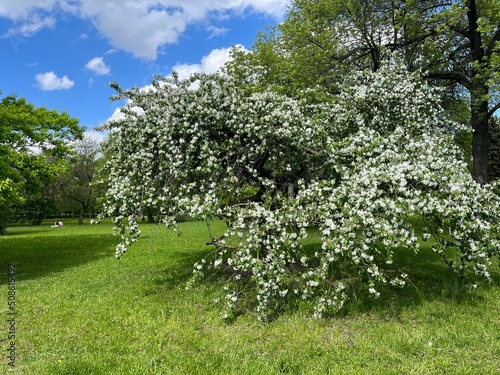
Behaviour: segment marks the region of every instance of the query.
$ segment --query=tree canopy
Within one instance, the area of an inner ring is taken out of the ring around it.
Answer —
[[[490,140],[488,136],[489,120],[500,107],[498,86],[500,81],[500,2],[496,0],[459,0],[453,1],[431,0],[422,1],[354,0],[294,0],[284,21],[275,27],[267,34],[260,35],[250,54],[238,53],[234,67],[260,67],[254,70],[263,85],[278,86],[282,91],[294,96],[300,90],[318,85],[333,93],[337,91],[347,72],[362,69],[378,70],[383,59],[397,51],[403,56],[407,69],[419,71],[429,82],[446,88],[441,103],[451,105],[450,112],[464,113],[455,105],[465,100],[469,105],[468,122],[470,127],[474,178],[481,183],[488,183],[488,151]]]
[[[71,117],[66,113],[35,106],[24,99],[17,99],[13,94],[5,97],[0,102],[0,210],[3,220],[0,220],[0,229],[3,230],[6,218],[14,204],[22,203],[26,197],[36,196],[66,167],[65,158],[71,151],[69,142],[81,137],[84,129],[78,126],[78,120]]]

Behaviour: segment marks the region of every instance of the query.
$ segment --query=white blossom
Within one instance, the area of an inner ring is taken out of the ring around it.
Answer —
[[[369,280],[368,293],[379,296],[376,285],[386,283],[398,287],[404,286],[409,275],[394,276],[395,261],[392,254],[397,251],[418,251],[419,225],[424,225],[423,239],[433,243],[433,249],[461,277],[490,279],[490,260],[500,249],[498,238],[499,199],[492,186],[480,186],[473,181],[453,138],[463,127],[446,119],[435,93],[422,81],[399,66],[391,63],[376,73],[363,73],[347,79],[340,94],[322,101],[298,98],[292,98],[267,90],[253,92],[224,75],[195,75],[183,82],[175,77],[154,83],[155,90],[141,91],[134,89],[121,91],[120,97],[129,99],[121,120],[104,125],[110,132],[105,147],[110,174],[104,214],[112,217],[122,241],[116,248],[117,257],[121,256],[140,234],[137,221],[148,208],[161,213],[162,223],[175,229],[179,217],[225,220],[229,225],[225,235],[211,240],[216,249],[209,259],[194,264],[194,278],[199,277],[209,268],[230,269],[225,292],[226,319],[240,300],[239,294],[251,287],[255,295],[259,318],[265,320],[273,313],[272,309],[293,297],[314,302],[314,317],[338,311],[348,299],[350,290],[342,270],[351,267]],[[308,228],[318,228],[320,247],[308,252],[303,243],[308,236]],[[457,260],[453,263],[447,257],[451,251]]]

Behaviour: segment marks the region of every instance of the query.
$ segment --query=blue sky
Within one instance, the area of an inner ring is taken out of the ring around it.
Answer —
[[[24,97],[35,105],[67,112],[90,130],[113,117],[120,103],[107,100],[115,93],[109,86],[109,82],[116,81],[125,89],[134,85],[141,87],[150,84],[153,74],[168,75],[175,68],[183,77],[193,72],[213,72],[228,59],[228,48],[237,44],[250,48],[258,31],[264,31],[266,25],[273,25],[283,18],[289,0],[137,0],[133,1],[115,0],[2,0],[0,6],[0,55],[1,67],[0,84],[1,96],[15,94],[19,97]]]

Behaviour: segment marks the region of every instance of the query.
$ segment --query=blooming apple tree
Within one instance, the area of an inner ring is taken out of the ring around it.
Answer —
[[[212,238],[214,251],[194,266],[195,279],[210,269],[219,269],[228,275],[224,298],[227,316],[231,315],[239,300],[247,295],[254,296],[259,318],[265,319],[282,305],[294,299],[311,301],[315,316],[338,311],[349,297],[349,282],[354,276],[366,279],[367,291],[377,297],[379,284],[404,286],[408,275],[391,266],[395,251],[418,251],[418,235],[430,241],[452,271],[475,284],[480,277],[488,281],[491,258],[499,253],[498,222],[500,202],[492,186],[480,186],[474,182],[454,140],[460,126],[446,120],[438,104],[438,97],[426,84],[396,63],[390,63],[376,73],[361,73],[347,79],[340,94],[325,101],[315,100],[314,90],[294,99],[270,91],[254,92],[223,75],[195,75],[184,81],[175,76],[156,80],[150,90],[118,89],[117,97],[129,99],[122,111],[125,118],[104,125],[110,132],[104,149],[109,156],[110,184],[104,213],[111,216],[123,239],[117,248],[117,257],[121,256],[140,233],[137,222],[146,206],[161,212],[162,223],[175,227],[177,218],[186,216],[206,219],[225,219],[229,227],[222,237]],[[316,227],[321,244],[314,251],[303,243]],[[424,234],[416,230],[424,225]]]

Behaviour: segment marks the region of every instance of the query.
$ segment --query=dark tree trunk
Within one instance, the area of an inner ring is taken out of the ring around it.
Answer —
[[[149,209],[148,207],[147,212],[147,222],[149,223],[153,223],[155,222],[153,213],[150,207]]]
[[[473,174],[474,180],[480,184],[487,184],[489,181],[489,173],[488,169],[489,161],[489,139],[488,102],[480,97],[476,98],[478,96],[482,93],[483,97],[488,93],[487,86],[481,90],[478,90],[478,94],[476,95],[471,94],[471,122],[473,130],[472,150],[473,156]]]
[[[84,216],[90,204],[89,200],[88,200],[84,202],[81,202],[81,209],[78,222],[78,225],[83,225],[83,222]]]
[[[81,209],[78,221],[78,225],[82,225],[83,223],[83,221],[85,213],[85,209],[82,204],[82,209]]]
[[[494,117],[490,117],[489,130],[489,167],[488,172],[490,181],[496,180],[500,179],[500,121]]]
[[[470,98],[471,96],[471,124],[473,132],[472,150],[473,160],[473,178],[480,184],[485,184],[489,183],[488,166],[489,135],[488,128],[489,121],[488,114],[488,99],[489,89],[485,79],[478,70],[478,65],[484,64],[485,53],[483,47],[481,34],[478,28],[478,14],[475,0],[470,0],[468,6],[467,19],[468,17],[468,36],[473,64],[471,71]]]

